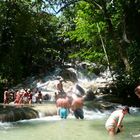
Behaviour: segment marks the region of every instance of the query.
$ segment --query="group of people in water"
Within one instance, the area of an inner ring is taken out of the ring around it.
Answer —
[[[64,91],[63,84],[63,79],[59,78],[60,79],[57,79],[56,87],[56,91],[54,95],[55,95],[54,97],[56,104],[57,108],[57,112],[60,117],[66,119],[69,113],[70,113],[74,114],[77,119],[83,119],[84,117],[83,108],[82,110],[83,106],[84,97],[82,96],[78,96],[75,94],[68,94]],[[46,97],[46,101],[47,100],[50,98],[49,95],[47,97],[43,95],[40,88],[36,88],[32,89],[32,90],[28,88],[29,89],[24,89],[24,88],[17,90],[10,90],[7,88],[5,88],[4,93],[3,99],[3,103],[6,104],[13,103],[17,105],[26,104],[38,103],[42,103]]]
[[[76,95],[77,94],[66,94],[63,88],[63,80],[61,79],[59,79],[57,84],[56,85],[57,92],[56,90],[55,94],[55,99],[57,110],[57,114],[63,119],[67,119],[67,118],[70,112],[72,114],[78,119],[84,119],[84,115],[83,108],[84,103],[85,95],[81,95],[80,97],[80,94]],[[122,122],[125,115],[130,113],[129,108],[130,107],[126,106],[125,107],[118,109],[111,113],[105,124],[105,127],[109,135],[112,136],[116,135],[117,133],[122,131],[124,128]],[[31,104],[32,102],[33,95],[30,89],[23,89],[21,90],[19,92],[19,90],[15,92],[13,99],[14,99],[14,103],[17,104],[26,103]],[[5,104],[9,103],[8,99],[10,95],[10,94],[7,89],[4,92],[4,104]],[[43,98],[41,91],[35,91],[38,92],[36,99],[36,101],[41,103]],[[140,98],[140,86],[137,86],[135,90],[135,94]]]
[[[58,110],[58,116],[59,114],[61,118],[66,119],[68,115],[69,112],[73,114],[78,119],[84,119],[83,104],[84,100],[84,96],[78,97],[78,96],[74,94],[76,96],[71,96],[65,95],[63,90],[62,81],[60,81],[58,88],[58,93],[59,97],[56,101],[56,103]],[[125,107],[118,109],[111,113],[111,114],[107,120],[105,124],[105,127],[107,131],[110,136],[113,136],[119,132],[121,132],[123,129],[124,128],[122,122],[125,115],[129,113],[129,108],[130,107],[126,106]]]
[[[3,97],[3,103],[6,104],[12,103],[17,104],[27,104],[38,103],[42,103],[43,100],[43,96],[40,90],[36,89],[33,90],[29,89],[24,89],[24,88],[17,90],[13,91],[15,90],[8,90],[8,88],[5,88],[5,89]]]
[[[81,97],[79,97],[75,94],[68,95],[64,90],[63,87],[63,79],[59,78],[60,79],[57,79],[56,87],[56,91],[54,95],[55,103],[56,101],[57,110],[57,114],[61,116],[59,117],[66,119],[69,113],[73,113],[77,119],[81,118],[82,119],[84,118],[83,107],[83,103],[84,99],[81,95]],[[36,88],[32,89],[32,90],[28,88],[29,89],[24,89],[24,88],[17,90],[10,90],[7,88],[5,88],[3,98],[3,103],[6,104],[13,103],[17,105],[26,104],[38,103],[42,103],[42,101],[46,98],[47,101],[49,98],[49,94],[47,97],[42,94],[41,89],[42,88]]]
[[[66,94],[64,91],[62,81],[63,83],[63,79],[59,79],[57,84],[56,85],[57,93],[56,91],[55,95],[57,110],[57,114],[61,116],[60,117],[63,119],[66,119],[69,113],[75,114],[73,115],[78,119],[82,119],[84,118],[83,105],[84,97],[82,96],[78,96],[75,94]]]
[[[68,115],[68,112],[72,112],[77,119],[84,119],[84,113],[82,107],[83,109],[83,106],[84,96],[79,97],[77,96],[73,97],[65,96],[66,97],[62,96],[63,97],[56,100],[56,104],[58,108],[58,113],[62,119],[63,118],[66,119]],[[124,127],[122,121],[123,123],[123,119],[126,114],[130,114],[130,111],[128,106],[124,106],[124,107],[118,109],[112,112],[107,120],[105,124],[105,127],[107,131],[110,136],[113,136],[124,130]],[[140,86],[137,86],[135,90],[135,94],[140,98]],[[59,95],[61,93],[60,91]]]
[[[75,99],[73,96],[72,98],[67,96],[66,97],[60,98],[56,100],[56,104],[58,108],[58,114],[59,114],[61,118],[66,119],[68,115],[68,113],[70,113],[74,114],[74,116],[78,119],[84,119],[83,104],[84,100],[84,96],[80,97],[75,96]],[[124,128],[122,124],[123,119],[125,115],[129,113],[129,108],[130,107],[126,106],[122,108],[120,108],[118,109],[111,113],[111,114],[107,120],[105,124],[105,127],[108,132],[109,135],[112,136],[113,136],[119,132],[121,132],[123,129]]]

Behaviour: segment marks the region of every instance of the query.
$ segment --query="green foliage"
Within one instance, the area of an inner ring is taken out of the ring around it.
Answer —
[[[18,0],[20,1],[12,0],[1,0],[0,3],[0,73],[1,80],[6,79],[11,84],[15,84],[19,82],[24,78],[37,72],[43,69],[48,69],[54,67],[59,63],[60,64],[71,59],[99,63],[107,66],[109,65],[115,72],[118,75],[117,80],[119,89],[129,86],[132,87],[140,82],[140,52],[139,48],[140,44],[140,36],[139,38],[140,30],[139,26],[140,24],[140,2],[137,0],[118,0],[114,1],[110,0],[106,1],[100,0],[93,1],[93,0],[43,0]],[[61,11],[60,15],[55,15],[55,11]],[[108,55],[109,63],[105,59]]]
[[[77,15],[74,21],[76,26],[76,27],[73,31],[69,31],[69,32],[65,34],[68,34],[72,40],[75,39],[78,41],[82,41],[82,42],[87,44],[88,45],[93,43],[97,41],[95,40],[99,40],[98,31],[97,27],[98,19],[100,15],[99,11],[93,11],[93,7],[89,4],[85,2],[84,3],[83,1],[79,3],[76,8],[77,8],[77,10],[76,15]],[[101,26],[101,33],[104,30],[105,26],[105,25],[102,21],[99,23]],[[99,14],[96,14],[97,13]]]
[[[89,48],[91,49],[84,48],[82,49],[80,49],[78,53],[73,53],[69,55],[69,58],[73,59],[71,58],[82,60],[80,61],[85,61],[86,60],[90,62],[94,62],[97,61],[101,62],[103,60],[104,56],[104,55],[101,51],[100,53],[95,51],[93,50],[95,49]]]
[[[5,78],[8,79],[9,83],[17,84],[15,83],[20,82],[22,78],[32,74],[33,72],[38,71],[42,67],[44,67],[44,64],[49,64],[50,66],[50,59],[54,59],[57,54],[58,56],[58,53],[51,53],[54,52],[56,48],[55,47],[57,43],[56,29],[57,25],[56,26],[57,19],[56,17],[52,15],[42,11],[41,7],[40,9],[41,3],[38,1],[34,2],[28,1],[2,1],[4,2],[0,2],[0,18],[1,23],[0,28],[0,60],[1,64],[0,69],[0,73],[1,77],[5,79]],[[50,47],[51,52],[47,51]],[[52,58],[50,56],[53,54]]]
[[[124,87],[128,86],[133,87],[138,83],[140,75],[139,49],[138,47],[140,44],[140,40],[139,36],[140,32],[139,28],[140,20],[140,14],[139,12],[140,2],[136,0],[137,1],[127,0],[129,1],[122,0],[110,1],[112,0],[107,1],[97,0],[98,1],[86,0],[78,0],[76,1],[68,0],[64,2],[61,0],[56,0],[57,2],[59,1],[63,7],[67,7],[63,11],[65,18],[69,19],[72,17],[71,23],[74,24],[73,28],[67,28],[67,30],[63,32],[62,36],[66,37],[74,44],[70,47],[74,50],[71,51],[70,58],[76,58],[79,60],[86,60],[93,61],[98,60],[96,61],[103,62],[100,60],[104,60],[103,55],[102,47],[102,43],[104,43],[110,63],[110,67],[120,76],[117,77],[118,81],[116,82],[120,83],[118,87],[120,90]],[[66,11],[74,14],[67,16],[65,16]],[[98,23],[100,30],[96,27]],[[100,37],[102,37],[102,42]]]
[[[71,27],[75,27],[74,28],[67,28],[67,30],[63,30],[63,34],[60,35],[66,38],[70,38],[70,39],[74,44],[75,40],[76,42],[81,45],[75,45],[75,48],[72,49],[74,50],[70,53],[69,58],[74,59],[91,61],[92,62],[101,62],[105,64],[104,58],[103,49],[101,45],[101,41],[99,36],[99,32],[97,27],[97,23],[99,24],[100,28],[100,33],[103,33],[104,35],[106,27],[104,22],[99,19],[103,19],[99,10],[93,10],[94,7],[90,4],[86,2],[82,1],[78,3],[77,4],[74,11],[72,8],[72,12],[76,15],[73,17],[73,21]],[[66,23],[66,20],[62,20]],[[64,14],[65,16],[65,11]],[[70,8],[69,10],[71,10]],[[70,25],[68,26],[70,27]],[[72,26],[73,25],[75,26]]]

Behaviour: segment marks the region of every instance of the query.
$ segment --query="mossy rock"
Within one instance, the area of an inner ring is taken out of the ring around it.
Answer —
[[[4,105],[0,105],[0,121],[3,122],[14,122],[16,121],[29,119],[38,118],[39,116],[38,112],[30,107],[24,106],[16,106]]]

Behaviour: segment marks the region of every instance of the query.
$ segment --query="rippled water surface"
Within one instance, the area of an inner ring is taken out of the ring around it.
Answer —
[[[13,123],[1,123],[0,126],[0,140],[79,140],[110,140],[106,131],[104,127],[105,122],[107,118],[107,117],[102,118],[94,119],[77,120],[74,118],[69,118],[65,120],[61,120],[58,116],[53,116],[55,117],[49,117],[38,119],[23,121],[21,121]],[[117,140],[139,140],[140,138],[140,119],[139,115],[127,115],[124,119],[124,121],[125,131],[117,135],[114,139]]]

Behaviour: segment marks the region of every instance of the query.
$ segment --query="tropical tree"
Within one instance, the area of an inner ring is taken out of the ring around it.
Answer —
[[[118,77],[117,77],[119,81],[117,86],[122,88],[117,88],[122,90],[121,93],[127,90],[128,87],[130,87],[130,92],[124,95],[126,96],[133,93],[134,87],[139,81],[139,74],[140,76],[139,69],[140,71],[139,62],[139,48],[138,50],[139,42],[139,36],[140,30],[139,26],[140,20],[139,8],[140,2],[136,0],[129,0],[127,1],[123,0],[119,0],[115,1],[111,0],[103,1],[105,0],[64,0],[66,1],[60,0],[54,0],[48,2],[53,5],[56,4],[59,9],[58,12],[60,11],[63,16],[68,19],[72,18],[74,24],[73,28],[71,28],[66,32],[64,36],[69,36],[70,40],[75,41],[76,46],[80,50],[77,55],[72,52],[72,56],[77,57],[77,56],[82,57],[87,59],[91,55],[93,59],[94,54],[92,53],[98,54],[102,53],[104,48],[104,53],[106,57],[107,62],[111,67],[117,73]],[[89,53],[86,52],[89,52],[84,50],[93,50]],[[69,17],[65,14],[66,12],[69,13]],[[103,58],[103,55],[100,55],[100,58]],[[83,50],[82,48],[83,45]]]
[[[48,70],[51,66],[50,61],[52,59],[56,59],[55,57],[60,54],[56,51],[57,49],[57,38],[56,33],[57,25],[56,27],[57,19],[54,15],[53,15],[46,12],[42,10],[42,5],[43,5],[41,1],[35,1],[35,2],[23,0],[19,1],[13,0],[7,0],[5,1],[1,1],[0,4],[0,23],[1,21],[0,28],[0,64],[1,62],[0,69],[0,77],[3,79],[8,79],[9,83],[15,83],[19,82],[23,78],[32,74],[42,68],[46,66],[43,65],[48,65]]]

